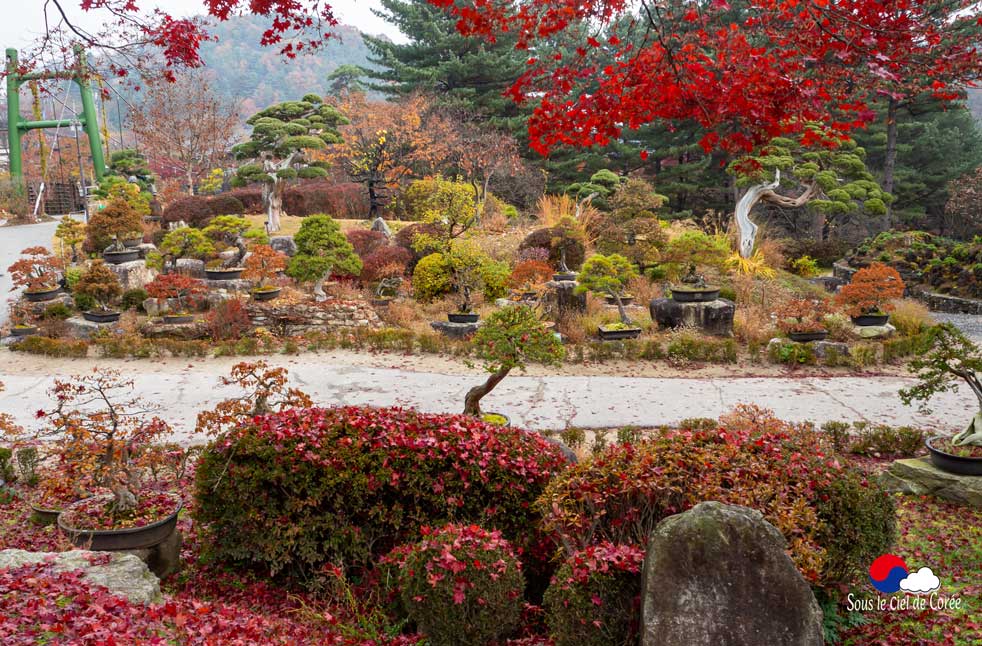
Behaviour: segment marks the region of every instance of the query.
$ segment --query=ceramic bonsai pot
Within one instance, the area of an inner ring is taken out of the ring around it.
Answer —
[[[377,307],[387,307],[391,303],[393,299],[389,298],[373,298],[370,302],[372,306]]]
[[[143,236],[138,237],[123,239],[122,243],[126,248],[131,249],[139,247],[143,242]]]
[[[925,444],[930,454],[930,458],[933,465],[937,468],[946,472],[960,475],[977,476],[982,476],[982,457],[970,457],[954,455],[946,452],[934,446],[933,442],[944,438],[936,436],[925,440]]]
[[[165,324],[186,324],[194,322],[194,316],[190,314],[164,314],[162,318]]]
[[[614,340],[620,340],[633,339],[639,337],[642,331],[640,327],[629,327],[618,329],[605,329],[601,326],[597,328],[600,339],[605,341]]]
[[[468,313],[461,313],[448,313],[448,321],[451,323],[476,323],[479,319],[479,314],[470,312]]]
[[[262,302],[272,300],[278,297],[281,292],[281,288],[275,287],[277,288],[255,289],[250,291],[250,294],[254,300]]]
[[[625,295],[621,297],[621,303],[625,306],[632,304],[634,299],[633,295]],[[609,295],[605,295],[605,300],[607,305],[612,305],[616,306],[617,302],[615,298]]]
[[[25,299],[30,302],[43,302],[52,300],[61,292],[61,288],[58,286],[52,287],[48,287],[34,290],[24,291],[23,294]]]
[[[879,326],[886,325],[889,319],[889,314],[879,313],[874,313],[872,314],[864,314],[856,317],[852,317],[851,320],[854,325],[862,327],[871,326]]]
[[[674,285],[670,287],[672,300],[679,302],[709,302],[714,301],[719,297],[720,287],[716,286],[698,287],[691,287],[684,285]]]
[[[815,332],[789,332],[788,336],[792,341],[802,343],[816,341],[822,341],[826,339],[829,334],[827,330],[823,330]]]
[[[207,280],[235,280],[240,278],[245,268],[233,268],[211,269],[206,268],[205,272]]]
[[[560,282],[564,282],[575,281],[577,276],[576,272],[559,272],[553,274],[553,281]]]
[[[91,310],[83,312],[84,319],[91,322],[100,323],[110,323],[118,321],[120,317],[120,312],[116,311]]]
[[[74,545],[97,551],[133,550],[150,548],[163,542],[175,529],[183,503],[178,499],[175,511],[158,521],[141,527],[111,530],[98,530],[76,529],[70,525],[70,506],[57,519],[58,526]]]
[[[62,510],[44,508],[31,503],[31,508],[32,512],[31,517],[31,521],[37,525],[43,526],[47,526],[55,524]]]
[[[11,335],[15,337],[23,337],[32,335],[38,333],[38,328],[35,326],[15,326],[11,328]]]
[[[134,248],[120,251],[104,251],[102,254],[103,259],[110,264],[120,264],[134,261],[139,259],[139,249]]]

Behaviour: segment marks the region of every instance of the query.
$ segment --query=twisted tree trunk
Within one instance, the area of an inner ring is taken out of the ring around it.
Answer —
[[[774,182],[762,183],[751,187],[738,201],[735,214],[739,233],[739,253],[744,258],[750,258],[753,254],[758,227],[750,218],[751,211],[757,203],[764,201],[787,208],[800,208],[819,195],[821,191],[816,182],[808,183],[803,193],[795,198],[787,197],[774,192],[780,184],[780,170],[777,170]]]
[[[481,399],[492,391],[510,372],[510,368],[500,368],[499,370],[491,374],[483,384],[474,387],[469,390],[465,397],[465,405],[463,415],[480,416],[481,412],[479,403]]]

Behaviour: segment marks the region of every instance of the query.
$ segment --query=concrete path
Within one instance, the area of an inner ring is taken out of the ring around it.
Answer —
[[[774,410],[780,418],[799,421],[856,420],[954,430],[965,425],[974,413],[975,399],[969,392],[943,394],[932,401],[934,414],[922,414],[898,401],[897,390],[912,382],[900,377],[834,377],[662,378],[586,376],[521,376],[509,376],[485,399],[483,408],[508,414],[516,425],[534,429],[561,429],[569,425],[583,428],[669,424],[688,417],[718,417],[739,403],[754,403]],[[479,372],[456,367],[448,374],[379,367],[364,355],[339,354],[268,358],[270,364],[288,366],[292,382],[310,394],[318,405],[362,404],[411,406],[430,412],[459,412],[466,390],[484,378]],[[111,362],[136,383],[137,393],[160,407],[159,413],[174,426],[176,441],[194,440],[193,430],[196,413],[237,392],[234,388],[218,386],[218,380],[236,360],[212,359],[190,363],[186,360]],[[35,426],[34,411],[50,404],[45,392],[57,374],[62,377],[92,370],[98,363],[93,360],[46,360],[40,357],[8,362],[9,352],[0,354],[0,379],[7,387],[0,395],[0,411],[10,413],[29,429]]]
[[[21,250],[33,246],[44,246],[50,248],[54,233],[58,223],[52,221],[38,224],[0,227],[0,325],[4,324],[8,317],[8,309],[5,304],[12,285],[10,277],[5,270],[19,257]]]

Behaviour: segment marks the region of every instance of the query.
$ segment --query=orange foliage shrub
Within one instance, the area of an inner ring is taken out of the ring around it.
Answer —
[[[881,263],[873,263],[868,267],[857,271],[849,284],[842,287],[836,297],[836,303],[842,307],[851,316],[858,316],[875,312],[888,312],[894,310],[894,305],[889,301],[903,297],[905,285],[899,273],[893,268]]]

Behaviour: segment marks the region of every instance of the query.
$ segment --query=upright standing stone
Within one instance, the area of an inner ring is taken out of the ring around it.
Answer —
[[[819,646],[823,644],[822,613],[809,586],[785,552],[786,540],[757,510],[714,502],[705,502],[683,513],[666,518],[652,531],[645,559],[642,601],[642,646]]]
[[[658,298],[650,301],[649,306],[650,316],[664,329],[672,329],[684,326],[697,328],[707,334],[719,336],[732,336],[735,305],[732,301],[720,298],[707,302],[679,302],[669,298]]]

